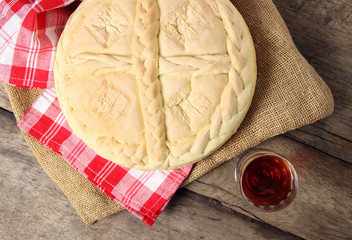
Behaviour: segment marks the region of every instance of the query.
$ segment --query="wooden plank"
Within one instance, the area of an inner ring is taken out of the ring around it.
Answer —
[[[39,166],[15,124],[15,119],[11,113],[0,110],[0,121],[3,125],[0,129],[0,135],[5,137],[0,137],[0,156],[1,160],[0,177],[0,239],[81,239],[84,235],[84,239],[116,239],[117,235],[119,239],[180,239],[184,238],[193,239],[292,239],[296,239],[296,237],[264,223],[254,220],[236,212],[219,206],[215,202],[186,190],[179,191],[172,200],[156,222],[151,228],[131,214],[125,211],[98,222],[90,227],[85,226],[75,211],[59,188],[49,178]]]
[[[348,139],[342,137],[326,130],[324,126],[320,126],[325,122],[318,122],[318,123],[310,125],[305,126],[293,131],[288,132],[284,135],[290,138],[303,143],[308,146],[312,147],[328,154],[334,157],[352,164],[352,141]],[[345,132],[350,132],[352,135],[352,128],[345,128]]]
[[[293,163],[297,171],[299,179],[299,190],[296,199],[285,209],[281,211],[273,213],[266,213],[251,207],[241,197],[236,183],[234,179],[234,170],[237,159],[227,162],[214,171],[204,176],[186,188],[200,194],[219,200],[221,204],[232,209],[269,224],[300,237],[310,239],[349,239],[352,235],[352,231],[351,227],[352,221],[352,191],[351,187],[352,171],[352,165],[348,163],[343,162],[282,136],[278,136],[258,146],[263,148],[272,149],[276,152],[285,156]]]
[[[256,220],[260,220],[274,225],[279,228],[306,238],[318,238],[342,239],[352,233],[348,227],[351,223],[351,191],[348,181],[351,177],[351,166],[309,149],[282,136],[263,143],[262,147],[273,148],[278,152],[289,157],[296,167],[300,178],[300,189],[298,197],[287,209],[277,213],[265,213],[254,211],[248,207],[236,192],[236,185],[233,179],[233,173],[235,161],[230,161],[186,188],[199,194],[213,199],[226,207],[242,213]],[[15,120],[10,113],[2,111],[0,119],[5,125],[0,129],[2,138],[0,143],[1,149],[2,167],[0,171],[0,185],[1,189],[0,204],[0,222],[5,223],[3,232],[4,236],[16,236],[17,232],[23,236],[27,234],[38,234],[38,225],[43,236],[49,236],[58,232],[57,227],[70,234],[87,233],[83,224],[73,230],[71,226],[81,222],[71,206],[58,188],[49,179],[39,167],[15,125]],[[200,229],[195,230],[191,228],[186,233],[194,237],[208,229],[214,229],[206,235],[221,236],[222,232],[227,232],[230,240],[233,236],[238,236],[252,238],[255,231],[247,229],[248,224],[259,223],[246,220],[243,224],[238,222],[243,217],[238,215],[234,212],[225,214],[212,209],[212,204],[195,195],[186,194],[186,197],[180,196],[179,200],[173,200],[154,226],[152,231],[169,229],[168,233],[172,232],[179,233],[184,231],[185,226],[194,226]],[[133,238],[138,236],[134,234],[136,228],[145,229],[144,225],[129,214],[122,213],[97,223],[92,229],[98,229],[102,228],[110,234],[125,234],[132,233]],[[261,234],[269,226],[265,225],[264,230],[259,226],[255,226]],[[167,227],[165,221],[177,227]],[[265,238],[273,238],[273,235],[265,235]],[[113,226],[122,226],[115,231]],[[22,223],[20,229],[15,223]],[[278,229],[271,229],[267,234]],[[59,227],[55,222],[60,221]],[[233,232],[227,229],[237,230]],[[169,235],[159,235],[165,237]]]
[[[8,99],[7,93],[6,93],[4,88],[2,83],[1,85],[0,83],[0,108],[2,108],[8,111],[9,111],[13,112],[12,111],[11,105]]]
[[[286,134],[289,137],[343,160],[352,163],[351,155],[352,151],[352,103],[351,99],[352,93],[352,89],[350,85],[352,73],[352,69],[350,65],[352,61],[352,20],[351,16],[352,8],[352,1],[348,0],[323,0],[319,1],[313,0],[298,1],[286,0],[273,0],[285,21],[298,48],[302,54],[317,71],[327,83],[333,93],[335,102],[335,110],[332,116],[311,125]]]

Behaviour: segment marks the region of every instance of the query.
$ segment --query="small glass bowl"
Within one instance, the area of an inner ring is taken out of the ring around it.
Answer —
[[[289,205],[295,198],[298,188],[298,177],[295,169],[291,163],[287,159],[280,155],[271,151],[264,149],[254,149],[240,157],[235,170],[235,179],[239,186],[242,197],[253,206],[259,209],[267,211],[277,211],[282,209]],[[257,186],[255,187],[243,187],[246,186],[250,186],[249,182],[258,183],[266,182],[267,179],[271,180],[269,188],[262,188]],[[280,192],[278,187],[283,175],[289,175],[290,183],[285,181],[281,181],[284,187],[281,187],[282,191]],[[263,197],[265,193],[280,194],[284,197],[275,199],[275,195],[272,195],[271,200],[267,197]],[[259,189],[263,189],[263,191],[256,191]],[[253,174],[249,174],[250,169]],[[244,174],[246,174],[246,179],[244,179]],[[275,185],[278,189],[273,188]],[[246,171],[248,167],[250,167],[247,172]],[[281,165],[281,168],[277,167]],[[287,184],[289,184],[289,189]]]

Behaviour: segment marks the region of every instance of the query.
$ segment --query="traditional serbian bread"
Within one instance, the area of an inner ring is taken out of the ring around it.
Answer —
[[[229,0],[84,0],[68,21],[58,45],[54,71],[56,91],[63,113],[74,133],[99,155],[122,166],[142,170],[173,169],[194,163],[213,152],[223,144],[236,132],[250,105],[254,91],[256,79],[256,68],[255,51],[249,31],[242,17]]]

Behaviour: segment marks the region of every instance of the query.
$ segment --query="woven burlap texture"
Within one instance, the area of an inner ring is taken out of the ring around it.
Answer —
[[[251,107],[244,121],[235,135],[218,151],[196,164],[188,178],[184,181],[183,186],[189,183],[228,160],[271,137],[319,120],[331,114],[334,106],[333,98],[329,89],[325,83],[297,50],[292,40],[285,24],[272,1],[268,0],[237,0],[233,2],[245,19],[251,32],[256,48],[258,71],[257,87]],[[86,224],[91,224],[96,221],[122,210],[123,208],[104,194],[63,160],[62,157],[48,149],[24,132],[24,136],[43,169],[60,187],[71,202]],[[6,85],[5,88],[9,96],[17,121],[24,115],[41,91],[33,89],[21,89]]]

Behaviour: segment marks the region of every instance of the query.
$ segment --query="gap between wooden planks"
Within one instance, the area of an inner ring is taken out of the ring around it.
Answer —
[[[57,186],[48,178],[35,159],[16,125],[14,117],[9,111],[0,110],[0,121],[3,125],[0,129],[0,157],[1,161],[0,176],[0,239],[36,239],[40,238],[57,239],[81,239],[83,235],[87,239],[100,239],[102,235],[106,239],[130,239],[252,239],[297,239],[293,235],[263,222],[253,219],[210,200],[204,193],[195,193],[186,189],[182,189],[176,194],[167,207],[151,228],[126,211],[114,215],[100,221],[89,227],[85,226],[73,208]]]
[[[326,82],[330,88],[333,94],[335,102],[335,111],[330,117],[299,129],[285,134],[287,136],[339,159],[352,163],[352,90],[351,86],[352,76],[352,20],[351,16],[352,8],[352,1],[348,0],[273,0],[275,4],[288,27],[295,43],[298,49],[319,74]]]
[[[346,238],[352,234],[350,227],[352,216],[350,209],[352,209],[352,194],[348,180],[352,178],[352,168],[350,164],[329,156],[283,136],[279,136],[265,142],[259,146],[271,149],[287,157],[293,163],[297,170],[300,182],[299,192],[295,200],[287,209],[274,213],[263,213],[248,206],[240,196],[233,177],[233,172],[236,160],[231,160],[193,183],[185,187],[186,194],[190,199],[194,198],[209,202],[211,207],[221,211],[216,211],[210,215],[206,215],[207,220],[193,217],[189,220],[194,224],[206,222],[211,219],[221,225],[225,222],[231,227],[234,220],[242,214],[251,218],[258,224],[262,222],[273,226],[272,231],[279,229],[283,231],[279,234],[287,232],[295,236],[311,239],[321,238],[338,239]],[[9,112],[2,110],[0,116],[4,119],[6,132],[4,135],[11,136],[13,140],[6,137],[0,145],[3,149],[1,152],[6,155],[9,151],[11,157],[17,159],[21,158],[21,154],[31,154],[23,139],[15,125],[15,121]],[[173,201],[167,206],[167,211],[175,212]],[[29,166],[40,169],[33,159]],[[9,164],[8,171],[15,168]],[[28,185],[23,184],[22,188],[25,189]],[[186,211],[196,212],[196,209]],[[222,212],[227,212],[226,217]],[[262,227],[256,226],[263,231]],[[36,183],[32,183],[34,188]],[[239,228],[243,228],[240,223]],[[246,221],[242,224],[246,225]]]

